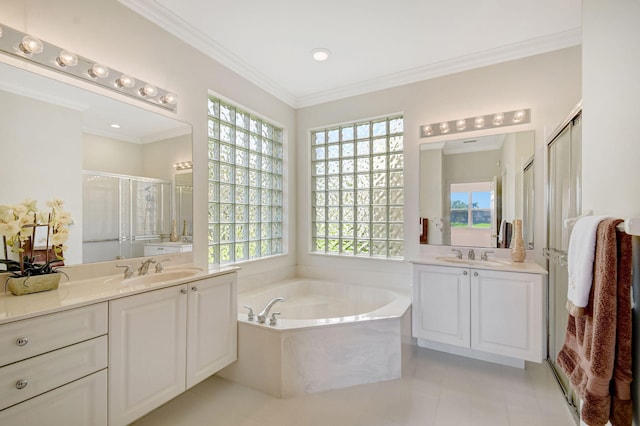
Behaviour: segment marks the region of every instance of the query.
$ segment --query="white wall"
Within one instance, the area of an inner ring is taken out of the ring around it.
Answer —
[[[175,118],[193,125],[194,186],[195,212],[194,235],[195,261],[204,267],[207,262],[207,98],[209,89],[284,126],[288,144],[286,174],[290,177],[294,175],[295,142],[295,113],[293,109],[256,86],[167,33],[114,0],[13,0],[1,2],[0,14],[1,23],[26,32],[154,84],[178,94],[180,103]],[[241,277],[255,273],[267,278],[266,271],[292,270],[295,264],[296,240],[291,238],[288,255],[265,261],[256,261],[242,266]],[[294,225],[296,202],[295,179],[287,182],[286,214],[291,218],[285,230],[285,236],[294,235]]]
[[[419,138],[419,127],[424,124],[489,113],[532,107],[532,124],[504,129],[509,132],[535,130],[536,158],[544,159],[545,136],[552,131],[581,98],[581,50],[579,46],[549,53],[412,84],[301,109],[297,111],[298,165],[298,223],[299,271],[319,276],[342,277],[356,281],[407,287],[411,281],[410,267],[406,262],[342,258],[338,259],[310,254],[310,234],[309,129],[399,112],[404,112],[405,136],[405,235],[407,259],[415,258],[421,253],[429,253],[436,248],[419,244],[419,145],[426,141]],[[546,226],[543,201],[541,196],[536,211],[536,252],[541,254]],[[536,193],[543,194],[544,176],[544,161],[535,161]],[[469,133],[478,136],[491,133],[489,130]],[[442,141],[445,137],[437,137],[432,142]]]
[[[640,157],[640,146],[637,126],[640,94],[640,3],[636,0],[615,0],[609,1],[583,0],[583,137],[582,142],[583,192],[583,209],[593,209],[595,214],[609,214],[621,217],[640,217],[640,168],[638,164]],[[634,406],[634,425],[640,424],[640,345],[640,313],[637,306],[640,289],[640,277],[634,276],[634,291],[636,302],[633,327],[634,379],[632,386]],[[640,271],[640,238],[634,236],[635,271]]]
[[[102,136],[87,133],[83,133],[83,169],[91,171],[104,172],[137,176],[143,176],[143,157],[142,153],[143,145],[139,144],[116,140]]]

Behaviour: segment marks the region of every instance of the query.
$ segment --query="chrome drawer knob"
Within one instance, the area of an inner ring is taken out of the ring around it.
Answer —
[[[478,272],[474,272],[474,276],[477,277],[478,276]]]
[[[15,387],[20,390],[26,388],[28,384],[28,381],[24,379],[17,381]]]
[[[187,290],[185,289],[181,289],[180,292],[182,294],[187,294]]]
[[[192,289],[190,290],[194,291],[198,291],[198,288],[195,286],[194,286],[190,288]]]
[[[463,275],[467,276],[466,275],[469,273],[467,271],[463,271]]]
[[[29,341],[27,337],[21,337],[16,340],[16,344],[19,346],[25,346]]]

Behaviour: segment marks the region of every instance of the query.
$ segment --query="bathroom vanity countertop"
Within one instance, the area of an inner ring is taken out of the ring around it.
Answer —
[[[441,256],[439,257],[428,257],[410,260],[414,264],[420,264],[441,266],[491,270],[498,271],[540,274],[545,275],[549,273],[546,269],[534,262],[513,262],[508,259],[498,258],[490,258],[486,261],[479,260],[457,259],[452,256]]]
[[[166,274],[187,269],[199,269],[193,275],[175,279],[161,280],[154,282],[136,282],[137,276],[132,277],[130,283],[123,279],[123,273],[115,275],[65,282],[67,277],[62,277],[59,287],[55,290],[16,296],[4,290],[0,296],[0,324],[6,323],[92,304],[177,285],[193,281],[230,273],[237,271],[239,267],[222,267],[208,270],[189,265],[183,265],[179,267],[171,268],[167,267],[163,272],[156,274]],[[0,283],[4,284],[8,273],[0,277]],[[152,276],[157,273],[150,272],[148,276]]]

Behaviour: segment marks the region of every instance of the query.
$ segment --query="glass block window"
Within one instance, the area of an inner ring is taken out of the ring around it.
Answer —
[[[312,217],[312,251],[318,253],[391,258],[400,258],[404,257],[403,212],[404,197],[403,182],[403,116],[385,118],[311,131]]]
[[[209,264],[223,264],[249,260],[283,253],[283,130],[266,121],[222,100],[210,96],[208,102],[208,249]]]

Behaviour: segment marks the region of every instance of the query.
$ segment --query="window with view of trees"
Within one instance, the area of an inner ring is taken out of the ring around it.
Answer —
[[[395,116],[373,120],[358,122],[311,131],[312,215],[311,219],[312,251],[318,253],[393,258],[401,258],[404,254],[403,212],[404,204],[403,179],[403,116]]]

